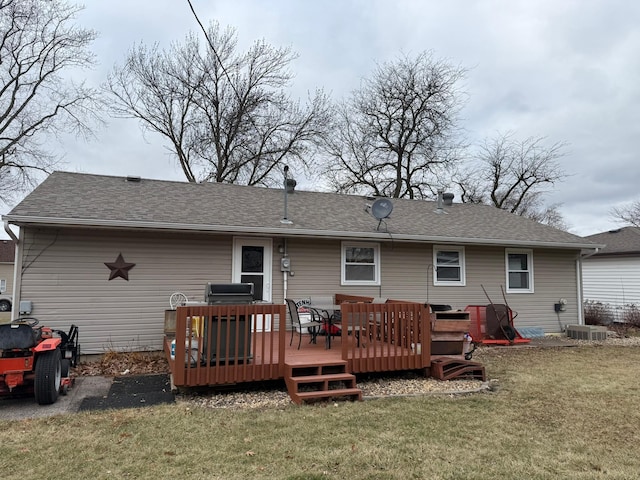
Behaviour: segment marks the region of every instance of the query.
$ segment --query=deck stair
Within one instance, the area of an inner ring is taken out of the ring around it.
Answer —
[[[431,376],[440,380],[450,380],[459,378],[476,379],[486,381],[485,369],[483,365],[477,362],[469,361],[451,357],[444,357],[433,360],[431,364]]]
[[[297,404],[308,402],[315,402],[323,400],[336,399],[362,400],[362,391],[356,385],[356,377],[352,374],[346,372],[346,361],[333,361],[326,363],[303,364],[305,363],[286,364],[285,381],[289,394],[293,402]]]

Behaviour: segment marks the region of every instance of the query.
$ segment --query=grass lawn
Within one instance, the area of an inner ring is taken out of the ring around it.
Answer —
[[[52,478],[81,479],[127,478],[174,479],[621,479],[639,478],[640,466],[640,347],[589,346],[568,348],[538,349],[506,347],[484,350],[474,357],[485,364],[489,378],[498,380],[498,387],[494,392],[455,397],[443,396],[406,397],[319,406],[292,406],[279,410],[208,410],[178,405],[103,412],[92,412],[23,421],[0,421],[0,475],[3,479]]]

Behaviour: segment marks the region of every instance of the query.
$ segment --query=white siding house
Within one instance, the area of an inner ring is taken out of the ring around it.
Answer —
[[[620,229],[613,230],[590,236],[586,238],[595,242],[607,245],[595,254],[584,259],[582,272],[585,307],[587,311],[596,304],[605,321],[615,321],[622,322],[638,316],[640,305],[640,228],[634,227],[625,227]]]

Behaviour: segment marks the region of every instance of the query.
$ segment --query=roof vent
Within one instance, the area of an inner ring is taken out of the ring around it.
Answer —
[[[141,177],[137,176],[127,176],[126,179],[127,182],[140,183],[141,181]]]
[[[435,213],[440,214],[444,214],[448,213],[444,210],[443,190],[442,189],[438,189],[437,194],[437,208],[435,212]]]
[[[444,206],[450,206],[453,204],[453,200],[455,195],[453,193],[445,192],[442,197],[443,199]]]

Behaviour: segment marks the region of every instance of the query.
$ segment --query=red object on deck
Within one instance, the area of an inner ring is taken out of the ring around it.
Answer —
[[[465,311],[469,312],[470,322],[470,334],[475,342],[481,343],[487,345],[508,345],[529,343],[530,339],[522,337],[513,324],[513,311],[508,307],[504,305],[469,305],[465,307]],[[509,317],[501,329],[499,322],[500,319],[495,318],[495,311],[499,314],[501,307],[505,309],[502,313]],[[506,337],[503,330],[507,323],[516,336],[511,340]],[[489,318],[487,318],[487,308],[493,308],[494,313],[490,312]]]

